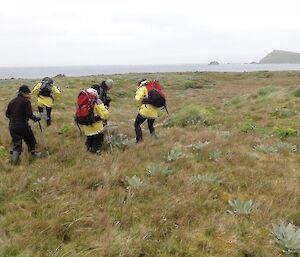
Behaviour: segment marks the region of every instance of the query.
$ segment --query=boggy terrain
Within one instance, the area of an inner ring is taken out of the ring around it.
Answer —
[[[300,136],[300,72],[266,72],[247,73],[173,73],[113,75],[114,87],[111,91],[111,117],[105,137],[111,136],[112,150],[107,142],[101,156],[86,153],[84,139],[73,121],[76,105],[76,97],[80,90],[100,81],[107,76],[67,77],[53,78],[62,92],[61,99],[55,102],[52,124],[41,133],[37,124],[31,123],[38,142],[38,149],[43,152],[43,158],[30,160],[25,146],[21,165],[16,167],[9,164],[10,137],[7,120],[4,115],[7,104],[15,95],[18,86],[24,83],[32,88],[39,80],[0,80],[1,111],[0,128],[0,257],[72,257],[95,256],[118,257],[221,256],[262,256],[267,257],[284,256],[284,252],[299,252],[299,238],[289,245],[282,239],[273,236],[290,222],[290,234],[300,226]],[[156,122],[157,139],[151,138],[145,126],[143,143],[135,145],[133,125],[137,110],[133,100],[137,81],[145,77],[159,80],[167,96],[169,115],[163,110]],[[33,108],[37,111],[36,100],[32,98]]]

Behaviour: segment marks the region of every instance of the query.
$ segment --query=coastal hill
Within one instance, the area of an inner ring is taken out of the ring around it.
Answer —
[[[281,64],[285,63],[294,64],[300,64],[300,53],[286,51],[280,50],[273,50],[273,51],[260,60],[260,62],[258,63],[264,64],[268,64],[266,63],[273,64]]]

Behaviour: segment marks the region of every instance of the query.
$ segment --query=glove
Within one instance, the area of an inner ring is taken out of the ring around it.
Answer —
[[[37,122],[41,120],[41,118],[39,117],[35,117],[35,121],[33,122]]]
[[[95,121],[98,122],[98,121],[102,120],[100,116],[98,115],[95,116]]]

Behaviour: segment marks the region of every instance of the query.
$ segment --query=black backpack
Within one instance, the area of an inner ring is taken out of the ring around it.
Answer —
[[[52,79],[48,80],[42,80],[42,84],[39,91],[39,95],[49,97],[53,96],[52,95],[52,87],[53,83]]]
[[[148,91],[148,97],[143,99],[143,104],[150,104],[158,108],[166,107],[166,99],[164,94],[158,81],[154,80],[155,81],[151,81],[146,84],[146,87]]]

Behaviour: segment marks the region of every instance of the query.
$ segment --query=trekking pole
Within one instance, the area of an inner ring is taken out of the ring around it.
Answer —
[[[49,155],[48,147],[47,143],[46,143],[44,138],[43,131],[40,121],[38,121],[39,126],[41,133],[42,143],[44,147],[46,150],[46,154]]]
[[[78,123],[78,122],[75,121],[76,124],[79,130],[80,134],[81,135],[82,135],[82,131]]]
[[[42,127],[40,121],[38,121],[39,126],[41,133],[43,132]]]
[[[108,124],[107,122],[106,128],[108,139],[109,137],[108,141],[110,148],[111,153],[112,151],[112,138],[110,132],[109,131]]]

